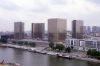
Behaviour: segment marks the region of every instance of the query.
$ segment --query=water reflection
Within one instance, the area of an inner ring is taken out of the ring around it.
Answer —
[[[54,56],[49,56],[48,59],[48,66],[66,66],[66,60],[62,59],[63,58],[58,58]]]

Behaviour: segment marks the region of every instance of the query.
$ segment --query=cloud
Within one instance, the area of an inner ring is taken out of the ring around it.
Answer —
[[[74,19],[80,19],[84,20],[86,25],[92,25],[96,24],[95,25],[99,23],[100,21],[99,16],[100,18],[99,14],[100,16],[100,5],[99,5],[94,2],[90,0],[0,0],[0,22],[2,22],[2,24],[6,24],[6,26],[8,26],[7,24],[9,23],[13,26],[13,23],[16,21],[21,21],[25,22],[26,30],[31,30],[31,23],[34,22],[45,22],[47,25],[47,19],[50,18],[54,18],[52,17],[57,18],[55,17],[60,18],[64,18],[68,20],[67,22],[68,24],[68,29],[71,29],[70,24],[71,26],[71,21]],[[13,28],[14,27],[9,26],[10,30],[13,30]],[[8,29],[3,28],[6,30]]]
[[[15,10],[19,8],[19,7],[11,2],[12,1],[6,0],[0,0],[0,7],[4,9],[13,10]]]
[[[62,5],[66,4],[66,0],[50,0],[51,4],[56,5]]]
[[[100,0],[89,0],[89,1],[97,4],[100,5]]]

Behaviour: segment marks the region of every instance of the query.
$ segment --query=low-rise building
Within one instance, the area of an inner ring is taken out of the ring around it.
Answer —
[[[75,50],[76,49],[82,51],[86,51],[90,49],[93,49],[100,50],[100,40],[98,39],[99,40],[95,39],[66,39],[65,43],[66,41],[65,46],[73,46]]]

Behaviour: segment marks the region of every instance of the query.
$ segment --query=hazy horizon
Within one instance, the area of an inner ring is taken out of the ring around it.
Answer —
[[[38,23],[43,22],[41,23],[46,23],[46,27],[47,25],[47,19],[52,18],[63,18],[67,20],[67,27],[69,31],[71,28],[71,21],[74,20],[78,20],[76,19],[83,20],[85,25],[96,26],[94,25],[100,26],[99,23],[100,25],[100,0],[0,0],[0,31],[13,31],[14,22],[18,22],[20,21],[25,23],[25,30],[27,31],[31,31],[31,23]]]

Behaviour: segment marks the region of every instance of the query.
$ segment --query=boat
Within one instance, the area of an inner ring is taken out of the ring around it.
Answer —
[[[44,51],[39,52],[42,54],[48,54],[46,53],[48,52]]]
[[[69,60],[73,58],[70,56],[66,56],[57,54],[56,56],[59,58],[62,58],[69,59]]]

